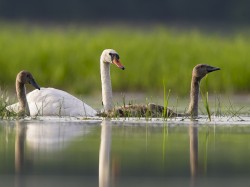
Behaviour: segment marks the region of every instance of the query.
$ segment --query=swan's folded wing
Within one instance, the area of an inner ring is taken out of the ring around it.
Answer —
[[[11,112],[18,113],[19,109],[19,103],[15,103],[15,104],[10,105],[6,107],[7,110]]]
[[[85,117],[95,116],[97,112],[91,107],[77,98],[64,91],[52,88],[43,88],[40,90],[35,90],[27,94],[27,102],[28,100],[31,115],[55,116],[87,116]]]

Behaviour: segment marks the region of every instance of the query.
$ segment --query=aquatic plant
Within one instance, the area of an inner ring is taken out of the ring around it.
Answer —
[[[0,87],[0,119],[13,119],[18,118],[18,114],[14,113],[16,112],[9,111],[5,108],[9,105],[10,98],[6,90],[5,89],[1,89]]]
[[[167,119],[168,115],[167,113],[169,112],[167,112],[168,108],[168,104],[171,90],[169,88],[168,95],[166,95],[166,87],[164,79],[163,81],[163,87],[164,93],[163,91],[164,97],[164,107],[162,117],[165,119]]]
[[[229,116],[228,120],[232,119],[233,118],[237,118],[242,121],[244,121],[240,116],[241,112],[244,108],[244,106],[239,108],[236,108],[232,103],[230,99],[228,99],[229,104],[227,112],[228,115],[226,116]]]
[[[206,74],[205,81],[204,80],[205,84],[205,88],[203,88],[207,91],[205,91],[205,95],[201,89],[200,91],[202,98],[205,109],[209,119],[210,122],[211,120],[211,115],[209,103],[208,94],[207,88],[208,82],[207,76],[208,77]]]

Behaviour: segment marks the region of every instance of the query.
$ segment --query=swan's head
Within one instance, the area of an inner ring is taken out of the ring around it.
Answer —
[[[211,66],[206,64],[199,64],[195,66],[193,70],[193,76],[198,78],[201,79],[207,74],[214,71],[220,70],[220,68]]]
[[[30,84],[35,87],[35,88],[40,90],[40,88],[34,79],[31,73],[27,71],[26,71],[22,70],[24,71],[19,72],[17,76],[16,81],[23,84]]]
[[[123,70],[126,68],[121,64],[120,60],[119,55],[115,50],[111,49],[105,49],[102,53],[101,58],[101,62],[105,63],[109,63],[114,64],[119,68]]]

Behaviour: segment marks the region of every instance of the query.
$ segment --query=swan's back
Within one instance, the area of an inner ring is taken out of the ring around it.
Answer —
[[[91,107],[83,102],[79,99],[75,97],[64,91],[52,88],[41,88],[41,90],[35,90],[27,94],[27,100],[29,107],[30,111],[30,115],[33,116],[39,115],[40,116],[83,116],[88,117],[95,116],[97,112]],[[11,105],[9,108],[16,112],[18,108],[18,103]]]

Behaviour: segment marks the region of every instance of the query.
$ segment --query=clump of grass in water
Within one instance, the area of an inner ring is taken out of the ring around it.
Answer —
[[[206,92],[206,94],[204,104],[206,111],[208,115],[209,121],[211,121],[211,114],[208,100],[208,92]]]
[[[152,119],[153,115],[151,111],[150,113],[149,106],[148,98],[146,98],[146,103],[147,107],[145,115],[146,120],[148,120]],[[150,117],[151,117],[151,118],[150,119]]]
[[[244,106],[238,109],[235,108],[232,104],[230,100],[231,99],[227,99],[229,100],[229,105],[231,106],[228,107],[228,111],[229,115],[231,115],[228,120],[228,121],[233,118],[236,117],[240,120],[243,121],[245,121],[240,117],[240,113],[241,111],[244,107]]]
[[[19,117],[17,113],[13,112],[10,111],[5,108],[9,105],[9,97],[6,91],[2,91],[2,89],[0,89],[1,96],[0,101],[0,119],[10,119],[14,118],[14,119]]]
[[[215,112],[215,116],[221,117],[222,115],[221,104],[220,97],[218,94],[217,97],[215,99],[215,110],[216,108]]]

